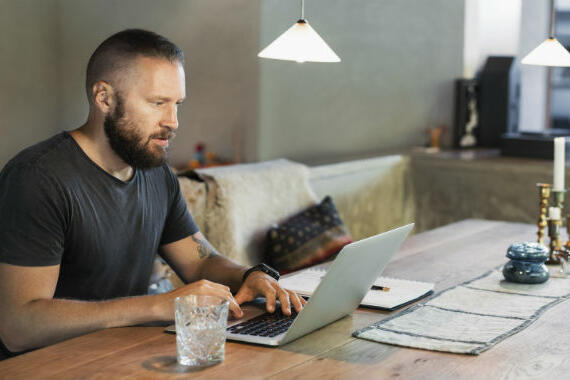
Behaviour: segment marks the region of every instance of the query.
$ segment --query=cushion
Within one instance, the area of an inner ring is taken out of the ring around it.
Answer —
[[[327,195],[321,203],[308,208],[292,216],[282,223],[271,227],[267,234],[265,256],[265,262],[277,269],[281,274],[286,273],[319,263],[339,252],[343,246],[351,242],[352,240],[338,213],[331,197]]]
[[[196,215],[196,220],[206,238],[220,253],[242,265],[251,266],[263,260],[264,244],[268,227],[315,204],[318,199],[309,184],[309,169],[304,165],[283,159],[264,162],[200,169],[194,173],[194,183],[198,179],[204,182],[204,203],[202,207],[203,216]]]

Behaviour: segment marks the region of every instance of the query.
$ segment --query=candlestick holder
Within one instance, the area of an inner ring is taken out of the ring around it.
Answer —
[[[537,231],[538,238],[537,242],[540,244],[543,244],[544,230],[547,226],[547,222],[546,213],[548,205],[548,200],[550,196],[551,186],[550,184],[542,183],[537,183],[536,185],[538,189],[539,193],[540,200],[539,205],[539,218],[537,223],[538,229],[538,233]]]
[[[566,252],[570,253],[570,214],[567,214],[566,217],[566,228],[568,240],[566,242],[564,246]]]
[[[546,263],[547,264],[560,264],[559,253],[562,249],[562,245],[560,239],[560,231],[563,224],[562,219],[548,219],[548,226],[550,241],[550,256]],[[562,189],[560,190],[551,190],[554,206],[559,208],[562,213],[563,208],[566,190]]]
[[[555,207],[559,207],[562,212],[565,196],[566,191],[567,190],[564,189],[560,190],[551,190],[551,194],[553,195],[553,199]]]
[[[560,264],[559,253],[562,249],[560,238],[560,231],[562,224],[562,219],[549,219],[547,223],[548,223],[548,232],[550,239],[550,253],[549,258],[546,262],[546,264]]]

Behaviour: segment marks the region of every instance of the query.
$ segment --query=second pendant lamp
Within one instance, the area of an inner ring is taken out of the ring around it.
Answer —
[[[547,39],[525,56],[521,61],[522,64],[546,66],[555,66],[566,67],[570,66],[570,52],[554,37],[555,23],[555,17],[554,0],[550,0],[550,19],[549,38]]]

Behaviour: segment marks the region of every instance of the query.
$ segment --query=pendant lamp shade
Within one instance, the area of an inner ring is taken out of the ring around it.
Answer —
[[[555,14],[554,0],[550,0],[549,38],[542,43],[528,54],[521,60],[522,64],[546,66],[566,67],[570,67],[570,52],[554,37],[555,27]]]
[[[556,38],[552,37],[546,40],[524,57],[520,63],[524,64],[546,66],[570,67],[570,53]]]
[[[305,19],[300,19],[297,23],[292,26],[258,54],[258,57],[265,58],[283,60],[290,60],[300,62],[340,62],[341,60],[319,35],[309,24]]]

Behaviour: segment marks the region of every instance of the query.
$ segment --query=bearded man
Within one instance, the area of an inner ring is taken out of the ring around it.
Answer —
[[[229,300],[231,313],[238,317],[242,315],[240,304],[261,295],[267,297],[267,311],[274,312],[277,298],[285,314],[290,314],[292,306],[299,312],[304,302],[296,294],[281,288],[276,280],[262,270],[249,270],[218,254],[199,231],[187,209],[176,177],[166,164],[168,146],[178,128],[177,109],[186,97],[183,53],[177,46],[160,35],[144,30],[131,29],[120,32],[108,38],[95,50],[87,65],[86,82],[89,111],[86,123],[73,131],[61,133],[22,151],[5,166],[0,174],[0,347],[5,356],[43,346],[99,329],[173,320],[173,300],[178,296],[189,294],[215,295]],[[164,294],[146,295],[152,266],[158,252],[185,282],[185,286]]]

